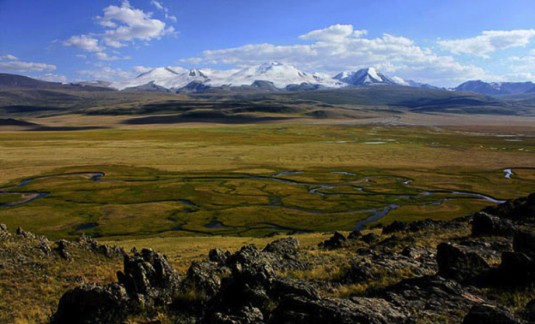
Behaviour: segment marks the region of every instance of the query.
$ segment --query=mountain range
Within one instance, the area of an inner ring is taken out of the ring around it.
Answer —
[[[50,89],[58,89],[68,87],[74,87],[86,90],[101,89],[115,90],[163,92],[176,92],[183,93],[202,92],[212,89],[255,89],[263,91],[307,91],[325,89],[335,89],[357,87],[386,86],[398,86],[415,88],[445,90],[459,92],[471,92],[491,96],[506,96],[535,95],[535,83],[529,82],[486,82],[479,80],[473,80],[465,82],[456,87],[448,89],[436,87],[432,85],[404,79],[397,76],[388,76],[372,67],[365,68],[355,71],[345,71],[332,76],[321,73],[310,73],[300,70],[294,66],[278,62],[269,62],[264,64],[238,69],[226,70],[204,69],[187,69],[180,67],[160,67],[154,68],[140,74],[134,78],[117,82],[89,81],[67,84],[42,81],[20,76],[8,74],[0,74],[0,87],[8,87]]]
[[[193,69],[189,70],[179,67],[158,67],[145,72],[130,80],[113,83],[109,86],[119,90],[147,89],[158,90],[185,91],[198,90],[201,84],[205,88],[232,87],[249,87],[276,90],[312,90],[329,88],[333,89],[352,86],[393,85],[421,87],[422,84],[412,81],[406,81],[398,77],[390,78],[371,67],[351,72],[341,72],[333,77],[323,73],[308,73],[298,69],[294,66],[278,62],[270,62],[259,65],[235,70]]]

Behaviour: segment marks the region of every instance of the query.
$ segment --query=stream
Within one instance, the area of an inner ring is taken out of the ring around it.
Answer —
[[[42,176],[25,179],[16,184],[6,187],[0,189],[0,195],[21,195],[23,199],[0,204],[0,207],[15,207],[27,204],[34,201],[45,197],[51,193],[45,192],[11,190],[25,186],[36,180],[51,178],[82,175],[83,176],[89,176],[89,181],[97,182],[102,180],[105,176],[105,172],[95,171],[93,172],[77,172]],[[354,186],[355,181],[362,180],[370,181],[377,177],[367,177],[346,182],[336,183],[310,183],[284,178],[284,176],[303,174],[303,171],[284,171],[269,176],[247,175],[244,179],[257,180],[268,180],[293,185],[303,186],[307,188],[309,194],[314,195],[318,195],[323,198],[328,196],[345,195],[342,193],[327,193],[322,191],[333,189],[340,186],[352,186],[356,191],[365,192],[366,188]],[[389,204],[381,208],[351,210],[332,212],[318,210],[294,206],[288,206],[284,205],[282,198],[273,194],[270,198],[269,207],[283,208],[296,210],[314,214],[367,213],[372,213],[372,215],[363,220],[359,221],[355,226],[356,229],[361,230],[367,225],[379,220],[401,206],[396,204]],[[428,196],[436,194],[445,194],[462,197],[469,197],[477,199],[482,199],[497,204],[503,203],[504,201],[490,196],[475,192],[444,190],[426,190],[422,188],[411,186],[413,179],[402,178],[401,184],[408,189],[420,191],[418,194],[389,194],[377,193],[378,195],[403,197],[409,199],[416,199],[423,196]],[[206,228],[225,228],[229,226],[215,220],[205,225]],[[98,226],[97,222],[79,225],[76,229],[79,230],[91,229]],[[177,201],[187,206],[199,208],[200,206],[189,200],[182,199]],[[357,174],[344,171],[332,171],[329,173],[344,175],[357,178]],[[447,197],[430,203],[440,205],[449,200],[456,199],[455,197]],[[505,178],[510,179],[514,174],[511,168],[502,170],[505,174]],[[202,179],[235,179],[232,177],[218,176],[220,177],[202,177]],[[183,177],[182,179],[195,179],[195,177]]]

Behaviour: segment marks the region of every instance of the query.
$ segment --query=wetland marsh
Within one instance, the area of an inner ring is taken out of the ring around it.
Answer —
[[[30,132],[0,132],[3,170],[0,192],[0,219],[11,226],[18,226],[54,238],[78,236],[82,232],[98,237],[125,239],[158,235],[175,236],[213,235],[259,237],[280,233],[300,233],[355,229],[396,220],[447,219],[467,214],[509,198],[525,195],[535,187],[535,130],[525,128],[513,134],[509,128],[471,130],[448,127],[313,125],[271,124],[154,129],[101,130],[72,132],[45,132],[29,141]]]

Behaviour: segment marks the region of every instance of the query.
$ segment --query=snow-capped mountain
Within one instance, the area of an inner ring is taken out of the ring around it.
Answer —
[[[391,78],[390,78],[379,72],[373,67],[361,69],[355,72],[342,72],[336,75],[334,79],[338,80],[350,85],[357,86],[382,85],[404,85],[400,83],[402,79],[398,78],[398,82]]]
[[[256,81],[267,81],[273,83],[274,86],[278,88],[284,88],[289,85],[306,83],[307,84],[319,84],[326,87],[338,87],[342,85],[341,83],[327,76],[323,76],[319,74],[310,74],[302,71],[293,66],[277,62],[270,62],[255,66],[245,68],[231,75],[227,80],[227,85],[236,86],[250,85]]]
[[[496,95],[519,94],[531,92],[535,92],[535,84],[531,82],[490,82],[490,83],[478,80],[464,82],[452,90],[457,91],[465,91],[474,92],[486,95]]]
[[[328,88],[338,88],[350,86],[397,85],[416,87],[424,87],[425,85],[412,81],[406,81],[398,77],[388,77],[371,67],[352,72],[341,72],[334,77],[319,73],[307,73],[291,65],[278,62],[270,62],[254,66],[231,70],[195,69],[188,70],[180,67],[158,67],[141,74],[131,80],[114,83],[110,86],[119,90],[130,89],[158,91],[167,89],[174,91],[203,91],[210,88],[221,87],[250,87],[265,90],[285,89],[289,91],[307,91]]]

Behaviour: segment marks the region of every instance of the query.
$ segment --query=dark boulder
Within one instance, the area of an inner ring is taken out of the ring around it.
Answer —
[[[495,206],[490,206],[482,210],[489,214],[497,216],[502,218],[506,218],[514,221],[515,222],[535,222],[535,193],[531,193],[528,197],[519,198],[514,200],[509,200],[502,204]]]
[[[513,243],[513,248],[515,252],[520,252],[525,254],[535,260],[535,234],[528,232],[519,232],[514,236]]]
[[[437,248],[437,254],[438,274],[444,277],[453,279],[460,282],[469,282],[474,280],[488,271],[490,267],[486,261],[481,256],[474,252],[469,251],[466,247],[459,246],[448,243],[440,243]]]
[[[145,249],[130,256],[124,255],[124,272],[118,272],[117,276],[120,284],[124,285],[128,294],[133,298],[137,298],[140,303],[145,306],[160,305],[170,304],[178,290],[180,282],[180,278],[176,270],[172,267],[164,256],[149,249]]]
[[[519,324],[520,322],[515,319],[513,314],[503,309],[501,309],[495,306],[484,304],[479,304],[472,307],[469,312],[465,317],[462,323],[465,324],[479,324],[483,323],[488,324]]]
[[[353,231],[349,234],[347,238],[350,240],[355,240],[360,238],[363,234],[359,230],[355,230]]]
[[[499,266],[491,271],[487,280],[486,281],[486,286],[500,286],[504,287],[509,286],[516,286],[521,287],[535,283],[535,261],[523,253],[513,252],[504,252],[502,255],[502,260]]]
[[[510,220],[490,215],[484,212],[479,212],[474,215],[472,222],[472,236],[502,236],[509,237],[514,235],[516,228]]]
[[[270,243],[264,248],[263,252],[267,252],[277,254],[284,257],[296,256],[299,251],[299,242],[295,238],[289,237],[290,238],[285,238],[274,241]]]
[[[379,240],[379,236],[373,233],[371,233],[366,235],[365,235],[360,238],[360,240],[366,243],[370,244]]]
[[[409,225],[407,223],[398,221],[395,221],[390,224],[386,226],[382,229],[382,233],[385,234],[389,234],[407,230],[409,227]]]
[[[339,232],[335,232],[333,236],[327,240],[321,243],[320,244],[319,246],[326,249],[338,249],[347,245],[347,239],[340,233]]]
[[[128,313],[128,296],[125,289],[121,286],[116,284],[112,284],[105,286],[100,286],[93,284],[88,284],[73,289],[66,292],[60,299],[57,311],[52,318],[51,323],[55,324],[68,323],[122,323],[126,320]]]

